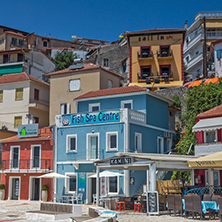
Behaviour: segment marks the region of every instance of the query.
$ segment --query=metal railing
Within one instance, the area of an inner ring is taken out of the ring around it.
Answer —
[[[37,170],[41,169],[48,170],[52,170],[51,167],[51,160],[49,159],[26,159],[18,160],[20,159],[16,159],[12,160],[2,160],[2,165],[1,169],[2,171],[9,170],[28,170],[32,169]]]
[[[173,55],[173,51],[172,50],[169,52],[164,51],[162,52],[157,50],[157,52],[156,53],[158,58],[172,57]]]
[[[151,50],[150,53],[144,52],[141,53],[137,52],[137,58],[140,59],[153,58],[153,53]]]
[[[153,74],[153,73],[145,75],[140,74],[142,73],[137,73],[138,80],[146,80],[147,78],[151,80],[156,80],[154,79],[162,80],[166,80],[166,78],[173,78],[173,73],[172,71],[169,73],[165,73],[159,74],[159,73],[158,71],[156,75]]]
[[[200,194],[222,194],[222,186],[218,186],[210,185],[208,186],[185,186],[184,189],[184,195],[186,195],[190,193],[202,195]]]

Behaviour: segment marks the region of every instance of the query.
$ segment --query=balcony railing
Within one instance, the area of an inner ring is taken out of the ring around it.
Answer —
[[[222,142],[215,142],[211,143],[206,143],[196,144],[195,147],[195,154],[196,156],[205,155],[211,154],[222,151]]]
[[[104,159],[104,150],[99,150],[99,151],[95,149],[90,148],[90,149],[87,150],[87,160],[93,160]]]
[[[169,52],[164,51],[162,52],[157,50],[157,52],[156,53],[158,58],[168,58],[173,56],[173,51],[172,50]]]
[[[143,52],[141,53],[137,52],[137,58],[140,59],[146,59],[153,58],[153,53],[151,50],[150,53]]]
[[[1,170],[3,171],[8,170],[28,170],[26,171],[33,170],[52,170],[51,167],[51,160],[49,159],[25,159],[20,160],[14,159],[16,160],[2,160],[2,166]]]
[[[222,31],[207,31],[206,35],[207,37],[208,38],[214,37],[213,38],[215,37],[216,38],[222,38]]]
[[[143,113],[133,110],[130,109],[129,112],[129,120],[132,122],[136,122],[136,123],[140,122],[141,123],[146,124],[146,115],[147,114]]]
[[[159,74],[159,73],[158,71],[156,75],[153,74],[153,73],[146,76],[145,77],[140,74],[142,73],[137,73],[138,79],[138,81],[146,81],[148,83],[149,81],[149,83],[153,82],[155,83],[164,82],[168,82],[173,80],[173,73],[172,71],[169,73],[165,73]]]
[[[42,99],[37,100],[32,98],[31,97],[29,102],[32,103],[34,103],[46,106],[49,106],[49,101],[41,100]]]

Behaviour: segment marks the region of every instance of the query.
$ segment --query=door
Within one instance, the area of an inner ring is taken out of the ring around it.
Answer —
[[[32,163],[33,168],[39,168],[40,166],[40,147],[38,146],[34,146],[33,149],[33,165]]]
[[[19,198],[19,192],[20,188],[19,187],[20,183],[19,178],[12,178],[12,194],[11,199],[14,200],[18,200]]]
[[[38,178],[33,178],[32,181],[32,196],[31,200],[35,200],[39,201],[40,193],[40,179]]]
[[[89,139],[89,159],[98,159],[98,136],[90,136]]]
[[[19,147],[14,147],[12,150],[12,168],[18,168],[19,166]]]
[[[88,192],[87,190],[88,194],[88,203],[93,203],[93,195],[96,195],[96,178],[92,178],[88,177],[88,184],[87,188]]]

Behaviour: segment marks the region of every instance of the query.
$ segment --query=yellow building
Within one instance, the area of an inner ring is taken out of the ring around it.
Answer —
[[[136,85],[148,88],[153,91],[159,89],[170,87],[179,87],[183,85],[184,76],[183,61],[183,46],[186,29],[153,29],[152,30],[148,30],[131,32],[127,32],[128,43],[130,50],[130,85]]]

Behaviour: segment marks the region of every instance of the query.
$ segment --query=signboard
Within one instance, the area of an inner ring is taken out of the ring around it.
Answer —
[[[101,194],[99,195],[103,196],[106,196],[107,195],[106,190],[106,178],[104,177],[103,176],[100,180],[100,190]]]
[[[83,195],[82,202],[85,198],[86,194],[86,173],[84,172],[79,172],[78,175],[78,193],[82,193]],[[83,202],[80,203],[83,204]]]
[[[133,158],[131,157],[120,157],[118,158],[111,158],[110,161],[110,165],[119,165],[132,164],[133,162]]]
[[[159,209],[158,196],[158,192],[156,191],[148,191],[147,194],[147,213],[150,214],[159,214]]]
[[[92,112],[87,113],[75,114],[62,115],[62,122],[63,126],[82,125],[90,124],[103,123],[116,122],[120,122],[120,110],[116,110],[112,111],[108,111]]]
[[[38,124],[27,124],[25,125],[19,125],[18,128],[18,137],[20,138],[33,137],[37,137],[38,135]]]

